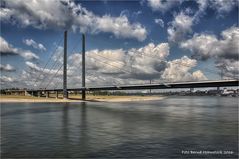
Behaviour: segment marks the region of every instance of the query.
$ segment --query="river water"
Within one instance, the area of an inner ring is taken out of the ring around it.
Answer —
[[[238,158],[238,99],[230,97],[183,97],[170,97],[162,100],[156,101],[113,103],[96,102],[78,103],[15,103],[1,104],[1,158],[7,158],[98,158],[159,158],[202,158],[206,157],[211,158]]]

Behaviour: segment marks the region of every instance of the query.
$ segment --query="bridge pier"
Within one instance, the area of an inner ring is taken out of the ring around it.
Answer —
[[[191,94],[194,90],[194,88],[190,88],[190,89]]]
[[[49,98],[49,91],[46,91],[46,98]]]
[[[56,93],[56,99],[58,99],[58,91],[54,92]]]
[[[41,96],[41,92],[39,90],[38,92],[37,95],[38,93],[38,98],[42,97]]]

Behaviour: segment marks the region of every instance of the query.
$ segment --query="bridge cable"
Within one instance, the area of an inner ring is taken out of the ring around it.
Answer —
[[[58,47],[62,41],[62,39],[61,37],[58,41],[56,46],[54,50],[51,54],[49,58],[48,59],[48,60],[44,66],[42,70],[43,75],[44,74],[44,70],[45,70],[48,64],[56,52]],[[40,73],[36,79],[33,85],[34,87],[36,83],[39,79],[42,74]]]

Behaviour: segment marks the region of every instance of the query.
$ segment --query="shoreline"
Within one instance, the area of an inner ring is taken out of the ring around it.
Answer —
[[[58,99],[52,97],[48,98],[41,97],[39,98],[35,97],[17,96],[0,96],[0,103],[64,103],[91,102],[129,102],[140,101],[144,101],[161,100],[165,98],[165,96],[88,96],[86,100],[81,100],[79,96],[74,96],[67,99],[58,98]]]

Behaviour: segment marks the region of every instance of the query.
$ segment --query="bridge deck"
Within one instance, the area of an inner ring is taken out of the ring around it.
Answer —
[[[68,91],[80,91],[85,90],[89,91],[108,90],[134,90],[153,89],[166,89],[185,88],[196,88],[215,87],[224,87],[239,86],[239,80],[222,80],[218,81],[210,81],[192,82],[188,82],[170,83],[150,84],[138,85],[124,85],[106,86],[94,87],[90,87],[82,88],[84,87],[76,88],[70,88],[66,90]],[[26,91],[30,91],[32,92],[41,91],[62,91],[62,89],[38,89],[30,90],[30,89]],[[8,90],[11,91],[24,91],[22,90]]]

